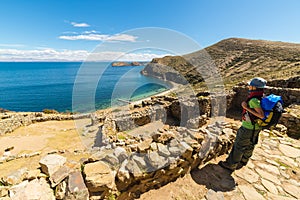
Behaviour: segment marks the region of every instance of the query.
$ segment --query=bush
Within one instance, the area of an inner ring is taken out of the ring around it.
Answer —
[[[45,109],[44,108],[43,113],[48,114],[58,114],[59,112],[53,109]]]

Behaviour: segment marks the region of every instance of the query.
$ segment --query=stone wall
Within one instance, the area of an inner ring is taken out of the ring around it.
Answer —
[[[300,138],[300,115],[299,111],[300,99],[300,88],[273,87],[265,89],[265,95],[273,94],[282,96],[284,104],[283,105],[286,111],[282,116],[279,122],[280,123],[287,127],[287,132],[288,136],[298,139]],[[248,89],[246,84],[243,83],[233,88],[234,94],[229,95],[228,101],[231,103],[228,107],[228,113],[241,113],[242,110],[241,106],[241,102],[246,100],[248,95]],[[299,83],[299,77],[293,78],[287,80],[283,80],[273,81],[272,84],[276,86],[297,86]]]
[[[232,146],[236,130],[236,125],[223,122],[218,122],[199,129],[189,129],[182,127],[168,127],[147,137],[131,139],[122,143],[113,142],[99,148],[94,148],[93,153],[88,159],[82,159],[81,166],[71,162],[61,155],[55,154],[46,155],[40,161],[40,168],[32,171],[21,169],[5,177],[0,177],[0,183],[5,186],[0,186],[0,197],[17,197],[20,199],[29,199],[35,197],[42,197],[49,199],[124,199],[128,200],[136,198],[141,194],[151,189],[160,187],[186,174],[191,170],[228,151]],[[40,189],[40,191],[33,191],[35,187]]]
[[[278,80],[268,81],[268,85],[272,87],[290,88],[300,88],[300,76],[296,76],[298,77],[293,77],[288,79]]]
[[[286,112],[282,115],[280,122],[281,123],[285,126],[287,127],[287,132],[288,136],[289,136],[296,139],[300,139],[300,105],[294,104],[293,104],[286,108]]]
[[[47,121],[55,120],[59,121],[64,120],[72,120],[76,119],[87,118],[91,116],[88,114],[77,115],[51,114],[46,114],[39,112],[34,113],[34,112],[23,113],[13,112],[5,112],[0,114],[0,135],[4,134],[9,133],[22,126],[27,126],[33,123]]]

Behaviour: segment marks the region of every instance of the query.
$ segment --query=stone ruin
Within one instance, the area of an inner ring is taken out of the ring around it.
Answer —
[[[25,167],[5,177],[1,177],[0,197],[4,199],[37,199],[42,197],[46,199],[136,199],[143,193],[152,189],[158,188],[173,181],[212,159],[228,152],[232,146],[238,126],[232,123],[226,122],[220,118],[214,120],[210,119],[211,111],[211,97],[205,93],[197,94],[199,106],[199,115],[195,115],[193,108],[193,102],[186,98],[181,105],[180,99],[171,96],[155,97],[148,101],[144,101],[139,105],[134,105],[130,112],[125,112],[118,110],[109,114],[104,112],[90,115],[92,123],[90,128],[98,127],[101,134],[101,141],[92,147],[91,156],[81,159],[81,163],[75,163],[62,156],[63,152],[55,152],[48,155],[44,155],[40,161],[40,168],[29,172]],[[118,134],[150,123],[157,120],[164,121],[165,126],[150,134],[144,134],[133,136],[118,137]],[[272,93],[280,92],[288,106],[292,109],[298,104],[300,93],[299,89],[279,88],[271,88]],[[294,118],[283,116],[282,123],[286,126],[280,125],[279,135],[284,129],[288,134],[296,132],[299,137],[299,116],[289,112]],[[245,86],[241,84],[234,89],[234,93],[227,96],[228,110],[239,107],[242,96],[246,94]],[[184,118],[180,116],[196,116],[196,118]]]

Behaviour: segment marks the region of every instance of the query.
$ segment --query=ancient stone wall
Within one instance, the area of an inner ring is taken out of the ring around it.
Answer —
[[[162,130],[147,137],[131,139],[121,144],[114,142],[93,150],[93,154],[88,159],[82,159],[81,167],[74,163],[70,162],[64,157],[58,154],[52,154],[44,156],[40,161],[40,168],[33,171],[29,171],[25,169],[21,169],[5,177],[0,177],[0,183],[5,186],[0,186],[0,197],[16,197],[23,199],[37,197],[47,197],[47,199],[105,199],[112,198],[129,200],[136,198],[141,194],[151,189],[160,187],[186,174],[191,170],[228,151],[232,146],[236,129],[234,125],[223,122],[218,122],[201,128],[192,130],[182,127],[169,127]],[[42,191],[32,191],[34,187],[38,188]]]
[[[34,113],[34,112],[23,113],[5,112],[0,114],[0,135],[4,134],[9,133],[22,126],[27,126],[33,123],[47,121],[55,120],[59,121],[64,120],[71,120],[90,117],[90,115],[88,114],[77,115],[51,114],[46,114],[39,112]]]

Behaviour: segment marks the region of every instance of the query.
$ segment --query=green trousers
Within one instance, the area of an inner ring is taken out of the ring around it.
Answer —
[[[226,161],[231,168],[236,168],[239,164],[244,165],[246,165],[252,155],[254,148],[258,141],[258,137],[260,130],[255,130],[255,131],[242,127],[241,126],[237,132],[236,138],[232,149]]]

